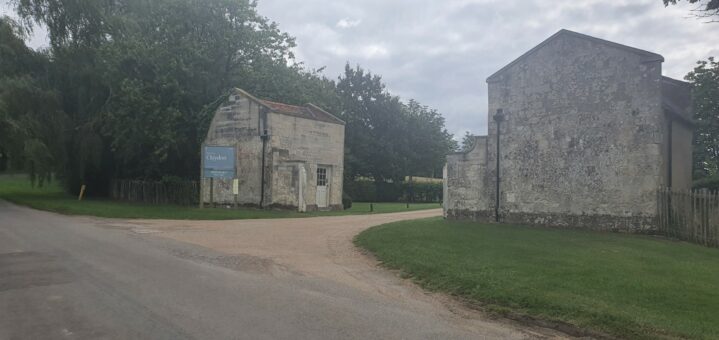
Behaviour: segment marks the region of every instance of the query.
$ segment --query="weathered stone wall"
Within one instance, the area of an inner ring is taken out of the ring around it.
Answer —
[[[266,109],[246,96],[239,92],[233,92],[217,110],[209,128],[205,141],[205,145],[236,146],[236,160],[239,183],[238,203],[245,205],[258,205],[260,200],[261,186],[261,160],[262,142],[260,136],[260,132],[263,127],[262,117]],[[214,202],[219,203],[234,203],[234,196],[232,190],[232,180],[225,180],[215,179],[213,192]],[[209,179],[204,179],[202,189],[205,202],[210,202]]]
[[[474,141],[474,145],[472,149],[465,152],[456,153],[448,156],[445,172],[443,205],[446,217],[452,219],[468,218],[475,220],[487,220],[494,215],[487,210],[489,206],[488,198],[486,192],[487,148],[487,136],[477,136]]]
[[[270,204],[279,207],[300,207],[300,193],[303,185],[306,186],[306,175],[301,179],[300,168],[305,166],[302,162],[292,163],[281,162],[278,164],[273,164],[271,172],[272,176],[270,180],[271,185],[269,193],[270,200]]]
[[[306,181],[306,185],[303,195],[308,210],[316,210],[316,175],[318,166],[324,166],[329,168],[328,178],[329,186],[329,194],[328,203],[331,209],[342,209],[343,172],[344,150],[344,125],[330,123],[290,116],[275,113],[271,113],[268,117],[271,137],[269,145],[272,151],[272,161],[273,171],[285,167],[287,162],[296,162],[301,161],[306,171],[306,179],[298,179],[298,181]],[[271,202],[279,204],[286,204],[297,206],[297,182],[282,180],[273,185]],[[295,198],[291,198],[293,194]]]
[[[567,35],[553,40],[508,69],[489,84],[489,111],[491,115],[502,108],[505,118],[500,131],[500,210],[503,221],[605,229],[640,230],[651,228],[656,209],[656,191],[665,181],[663,167],[664,117],[661,105],[661,61],[643,62],[641,56],[626,50]],[[490,120],[488,164],[496,162],[496,123]],[[489,166],[488,188],[495,188],[495,167]],[[489,189],[490,207],[494,208],[494,191]]]

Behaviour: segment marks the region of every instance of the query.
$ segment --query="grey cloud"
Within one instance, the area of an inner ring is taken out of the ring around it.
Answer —
[[[719,54],[719,35],[715,34],[719,25],[708,25],[689,17],[688,6],[666,7],[658,0],[619,0],[610,2],[603,0],[522,1],[470,0],[437,1],[421,0],[379,1],[260,0],[259,11],[278,23],[282,29],[297,37],[299,57],[309,66],[315,68],[326,66],[326,75],[333,77],[339,75],[345,63],[358,64],[382,76],[391,91],[406,99],[413,98],[440,111],[446,117],[448,129],[460,137],[465,130],[481,134],[486,132],[487,103],[485,78],[560,29],[565,28],[663,54],[667,60],[664,65],[666,75],[680,78],[691,70],[696,60]],[[338,22],[348,18],[361,22],[348,29],[336,26]],[[372,46],[379,46],[386,50],[382,58],[366,51]]]

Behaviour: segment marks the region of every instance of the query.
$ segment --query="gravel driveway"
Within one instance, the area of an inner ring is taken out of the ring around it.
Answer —
[[[220,221],[132,220],[124,223],[137,234],[149,234],[201,246],[228,255],[228,261],[242,263],[219,263],[228,266],[240,266],[242,270],[268,274],[278,279],[290,276],[323,279],[350,289],[371,299],[377,299],[398,304],[409,312],[442,320],[450,327],[457,328],[483,338],[565,338],[565,335],[549,329],[523,326],[511,321],[494,319],[466,307],[454,299],[441,294],[428,293],[408,280],[399,278],[397,274],[379,267],[377,261],[354,246],[352,240],[358,233],[372,226],[398,221],[441,216],[441,209],[397,213],[289,219],[240,220]]]

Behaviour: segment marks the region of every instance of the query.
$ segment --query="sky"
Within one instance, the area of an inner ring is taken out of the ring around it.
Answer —
[[[447,129],[459,139],[466,131],[481,135],[487,132],[487,77],[562,28],[658,53],[665,57],[663,68],[665,75],[681,79],[693,68],[697,60],[719,55],[719,23],[710,24],[693,16],[691,11],[696,5],[685,4],[666,7],[658,0],[391,0],[258,0],[258,12],[279,24],[280,29],[296,38],[297,46],[294,51],[298,60],[311,69],[325,68],[323,73],[334,80],[342,73],[345,64],[358,65],[382,77],[390,92],[406,101],[412,98],[439,111],[446,119]],[[28,44],[37,48],[48,44],[44,31],[39,28]],[[12,13],[6,0],[0,0],[0,14]]]

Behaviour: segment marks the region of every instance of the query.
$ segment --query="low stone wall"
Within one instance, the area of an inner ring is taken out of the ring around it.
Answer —
[[[550,227],[554,227],[600,231],[605,231],[639,233],[644,233],[651,234],[656,232],[656,217],[652,216],[628,216],[628,217],[609,215],[583,215],[535,213],[508,213],[500,217],[501,223],[525,225],[534,225]]]
[[[339,205],[335,204],[329,206],[328,208],[320,210],[315,204],[311,204],[306,206],[306,210],[307,212],[324,211],[341,211],[345,209],[343,207],[340,203]]]
[[[505,224],[524,225],[560,228],[635,233],[654,234],[658,232],[656,225],[656,217],[652,216],[631,216],[627,217],[607,215],[583,215],[536,213],[505,213],[500,214],[500,223]],[[450,209],[446,211],[446,218],[449,220],[467,220],[485,223],[495,223],[495,215],[494,211],[485,211],[462,210]]]
[[[494,211],[476,211],[464,209],[448,209],[445,213],[447,219],[452,220],[469,220],[477,222],[495,222]]]

